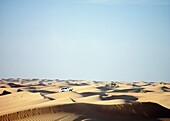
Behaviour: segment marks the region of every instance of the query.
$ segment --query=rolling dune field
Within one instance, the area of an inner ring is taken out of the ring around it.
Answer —
[[[94,81],[72,80],[60,81],[62,80],[53,80],[25,79],[0,79],[0,121],[138,121],[170,121],[170,82],[145,82],[141,81],[135,82],[108,82]],[[73,91],[64,92],[60,92],[60,88],[64,86],[73,88]]]

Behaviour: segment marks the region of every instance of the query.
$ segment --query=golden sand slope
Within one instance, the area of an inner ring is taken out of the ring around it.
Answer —
[[[0,117],[1,121],[18,120],[27,120],[36,121],[41,119],[51,121],[58,120],[62,119],[62,121],[67,121],[74,120],[76,121],[88,119],[99,121],[115,120],[124,121],[129,121],[144,120],[148,119],[152,120],[161,119],[170,119],[170,110],[159,105],[155,103],[145,102],[147,103],[132,103],[128,104],[112,105],[101,105],[82,103],[75,103],[71,104],[59,105],[48,107],[43,107],[20,111],[11,114],[5,115],[4,115]]]
[[[24,109],[26,108],[24,107],[28,107],[28,108],[36,106],[36,105],[50,100],[46,99],[45,99],[38,93],[22,92],[16,92],[18,93],[7,94],[9,95],[0,96],[0,115],[5,114],[6,114],[18,111]]]

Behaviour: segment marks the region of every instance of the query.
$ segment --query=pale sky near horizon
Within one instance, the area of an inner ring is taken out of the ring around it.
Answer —
[[[97,80],[107,81],[112,80],[134,81],[138,80],[151,81],[170,81],[170,0],[0,0],[0,78],[18,77],[23,78],[43,78],[74,79]]]

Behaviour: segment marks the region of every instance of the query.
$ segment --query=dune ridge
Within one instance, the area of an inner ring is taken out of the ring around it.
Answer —
[[[122,120],[122,121],[126,119],[126,121],[129,120],[140,120],[151,119],[155,120],[159,118],[170,118],[170,110],[158,104],[150,102],[136,102],[134,103],[125,104],[111,105],[102,105],[83,103],[76,103],[60,105],[37,108],[36,108],[20,111],[13,113],[0,116],[1,121],[8,121],[22,119],[27,118],[33,116],[45,114],[52,114],[56,115],[56,120],[57,118],[57,113],[73,113],[77,115],[77,117],[75,120],[85,119],[89,118],[92,119],[96,119],[104,121],[105,120],[113,119]],[[121,114],[121,118],[120,116]]]

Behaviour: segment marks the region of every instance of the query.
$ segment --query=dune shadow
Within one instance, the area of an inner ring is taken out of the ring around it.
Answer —
[[[85,86],[89,84],[86,83],[82,83],[78,84],[76,83],[72,83],[68,82],[68,85],[73,86]]]
[[[17,89],[17,93],[18,92],[24,91],[21,89]]]
[[[138,85],[134,83],[133,85],[132,83],[132,86],[139,87],[141,87],[141,85]]]
[[[49,94],[58,93],[54,91],[42,90],[28,90],[29,92],[36,93]]]
[[[54,100],[55,100],[55,99],[47,96],[42,93],[39,94],[45,99]]]
[[[170,92],[170,88],[169,88],[165,86],[161,87],[161,89],[165,92]]]
[[[29,86],[24,89],[37,89],[37,88],[33,86]]]
[[[43,83],[40,83],[36,84],[30,84],[26,86],[29,87],[35,87],[33,86],[37,87],[41,86],[39,87],[43,86],[47,86],[47,85]]]
[[[138,100],[138,98],[134,96],[128,95],[116,95],[108,96],[106,93],[102,92],[85,92],[81,93],[77,93],[80,94],[84,97],[92,96],[95,95],[99,95],[100,100],[104,101],[109,100],[121,99],[125,100],[126,103]]]
[[[46,84],[40,83],[39,84],[31,85],[34,86],[46,86]]]
[[[0,86],[0,88],[8,88],[5,86]]]
[[[0,95],[1,96],[9,94],[11,94],[11,92],[6,90],[4,90]]]
[[[20,111],[9,114],[8,114],[1,116],[0,117],[1,120],[10,119],[16,120],[19,119],[27,118],[32,116],[45,114],[54,113],[52,114],[56,113],[56,115],[61,112],[64,113],[70,113],[78,116],[76,120],[75,118],[74,121],[84,120],[99,121],[141,121],[145,120],[150,121],[157,121],[161,118],[166,118],[170,119],[170,110],[156,103],[148,102],[135,102],[133,103],[128,104],[110,105],[102,105],[83,103],[75,103],[59,105],[51,106],[47,107],[43,107],[25,110],[24,111]]]
[[[26,86],[22,85],[12,83],[8,83],[9,86],[13,88],[25,87]]]
[[[126,103],[130,102],[134,101],[133,102],[137,100],[138,100],[138,98],[134,96],[128,95],[117,95],[107,96],[103,96],[101,95],[99,96],[102,101],[109,100],[121,99],[125,100]]]
[[[152,82],[148,82],[150,83],[146,83],[142,85],[138,85],[137,83],[132,84],[132,86],[140,87],[145,86],[149,86],[153,84]]]
[[[142,92],[146,92],[144,93],[149,92],[153,92],[155,91],[148,90],[144,90],[144,88],[138,88],[134,89],[120,89],[122,90],[118,89],[113,90],[113,92],[135,92],[137,93]]]
[[[102,91],[112,90],[114,90],[110,88],[105,86],[99,86],[101,87],[96,87],[96,88],[101,90]]]
[[[127,104],[115,105],[108,105],[106,106],[102,105],[84,104],[77,104],[77,109],[76,107],[74,111],[69,110],[67,106],[63,106],[62,111],[67,112],[73,112],[77,114],[82,115],[73,121],[86,120],[87,118],[87,121],[104,121],[108,120],[108,121],[112,120],[123,121],[137,121],[137,120],[141,121],[145,120],[154,121],[159,121],[158,117],[159,118],[170,118],[170,110],[158,104],[149,102],[144,103],[140,103],[136,102],[136,103]],[[85,112],[82,110],[86,110]]]
[[[85,92],[81,93],[77,93],[80,94],[84,97],[93,96],[93,95],[97,95],[108,96],[103,92]]]

